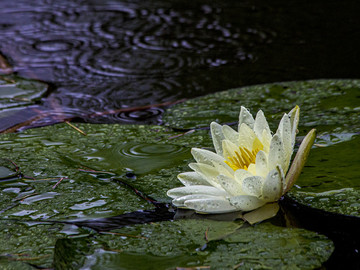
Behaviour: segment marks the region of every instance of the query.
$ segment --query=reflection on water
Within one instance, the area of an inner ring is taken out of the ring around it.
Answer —
[[[251,16],[254,11],[251,5],[232,3],[218,3],[211,6],[205,0],[190,4],[176,1],[172,3],[165,1],[41,1],[12,1],[4,0],[0,12],[0,51],[10,58],[15,70],[22,75],[51,82],[57,84],[57,90],[44,102],[48,109],[61,108],[62,113],[84,117],[83,111],[90,112],[98,112],[125,107],[159,103],[218,90],[225,89],[224,80],[228,80],[229,72],[217,73],[220,67],[237,66],[255,59],[254,47],[270,43],[275,34],[264,26],[260,29]],[[112,122],[120,119],[124,121],[147,121],[149,117],[157,117],[161,112],[146,112],[143,116],[121,114],[109,116],[99,122]],[[214,82],[210,78],[215,71],[218,82]],[[229,85],[236,86],[242,83],[237,79]],[[236,15],[230,11],[235,7],[240,11]]]
[[[79,117],[87,121],[104,122],[148,122],[157,123],[161,111],[130,115],[121,114],[104,116],[100,119],[87,119],[86,115],[96,112],[176,100],[249,84],[277,81],[329,77],[356,77],[359,64],[354,54],[360,39],[352,33],[359,33],[359,24],[355,23],[357,1],[349,1],[345,4],[312,3],[309,7],[301,2],[281,3],[231,1],[169,1],[159,0],[145,1],[107,0],[103,1],[93,0],[58,1],[50,0],[22,0],[16,1],[2,0],[0,12],[0,51],[8,57],[15,70],[23,76],[41,79],[55,84],[55,91],[43,101],[44,109],[71,117]]]

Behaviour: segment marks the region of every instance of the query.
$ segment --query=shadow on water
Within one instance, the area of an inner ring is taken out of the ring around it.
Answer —
[[[225,1],[163,1],[82,1],[14,1],[4,0],[0,12],[0,52],[6,55],[15,72],[22,76],[40,79],[56,85],[50,95],[42,100],[40,110],[89,122],[159,123],[162,111],[152,109],[130,114],[110,114],[97,118],[86,117],[93,113],[176,100],[241,86],[267,82],[319,78],[358,77],[359,66],[357,49],[360,45],[359,26],[356,22],[359,6],[357,0],[344,3],[325,3],[318,1],[308,4],[298,1],[289,3],[284,1],[267,2]],[[44,125],[54,122],[54,118],[43,118]]]

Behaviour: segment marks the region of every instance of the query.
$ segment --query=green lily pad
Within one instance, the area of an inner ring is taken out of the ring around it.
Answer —
[[[210,142],[207,131],[199,131],[182,136],[174,137],[179,134],[162,127],[155,126],[103,125],[79,124],[79,128],[85,131],[88,135],[84,136],[65,124],[51,126],[29,130],[22,133],[1,135],[0,151],[2,156],[6,157],[19,167],[25,177],[21,179],[15,179],[0,184],[1,203],[0,212],[2,216],[8,218],[15,217],[19,218],[44,219],[80,219],[118,215],[127,212],[151,207],[146,201],[139,199],[134,192],[111,179],[115,178],[127,183],[160,201],[170,202],[170,198],[166,197],[166,191],[170,188],[182,185],[176,177],[179,172],[186,170],[187,163],[191,161],[190,146],[205,145]],[[8,175],[8,169],[4,167],[4,174]]]
[[[358,164],[360,164],[360,158],[356,150],[360,148],[360,136],[354,136],[352,140],[336,144],[326,147],[314,147],[311,151],[303,172],[296,183],[300,187],[298,191],[315,192],[322,192],[332,190],[336,190],[344,188],[351,188],[360,189],[360,172],[357,168]]]
[[[16,222],[8,220],[0,220],[0,237],[2,240],[0,243],[0,269],[35,269],[28,264],[35,264],[50,268],[52,266],[54,247],[58,238],[67,237],[66,225],[60,224],[49,224],[27,223]],[[73,232],[79,235],[87,234],[85,230],[77,228]]]
[[[5,181],[3,180],[11,179],[15,177],[19,174],[18,169],[15,164],[13,164],[10,160],[2,158],[0,158],[0,181]]]
[[[325,147],[320,147],[312,149],[306,167],[296,184],[297,186],[290,191],[289,196],[299,202],[309,206],[330,212],[355,216],[360,217],[360,172],[356,167],[360,162],[360,158],[355,149],[360,149],[360,136],[354,136],[353,140]]]
[[[93,239],[86,238],[68,239],[59,240],[56,246],[54,262],[67,270],[70,265],[75,268],[86,267],[93,269],[146,269],[150,264],[156,269],[168,269],[192,267],[211,267],[211,269],[232,269],[241,265],[241,269],[277,269],[281,268],[296,269],[313,269],[319,266],[328,259],[333,250],[333,244],[326,237],[301,229],[282,228],[266,223],[251,227],[236,229],[240,225],[235,222],[223,222],[207,220],[180,220],[173,222],[166,222],[126,227],[110,234],[98,235]],[[205,237],[206,232],[217,234],[225,233],[227,230],[230,234],[219,240],[213,240],[207,243]]]
[[[360,126],[359,118],[360,108],[360,80],[311,80],[307,81],[284,82],[251,86],[233,89],[189,100],[183,103],[178,104],[167,110],[163,120],[166,125],[179,129],[192,129],[202,127],[208,127],[212,121],[223,123],[237,122],[240,106],[244,106],[250,109],[251,112],[256,113],[259,109],[263,110],[267,118],[272,129],[276,128],[277,124],[283,113],[288,111],[296,105],[300,105],[301,115],[300,127],[308,129],[314,127],[320,132],[330,131],[334,132],[343,133],[360,132]]]
[[[32,104],[34,103],[34,101],[40,98],[47,92],[48,88],[47,84],[39,81],[31,80],[22,78],[15,75],[0,75],[0,110]]]
[[[118,179],[131,185],[163,202],[169,202],[165,192],[170,188],[181,185],[176,178],[177,173],[187,170],[187,163],[191,161],[190,148],[194,146],[200,147],[212,145],[207,129],[185,134],[174,132],[164,127],[152,126],[134,126],[78,124],[77,126],[89,135],[84,136],[65,124],[51,126],[25,131],[21,133],[1,135],[0,153],[21,169],[24,177],[0,183],[1,208],[0,213],[4,228],[14,223],[13,219],[19,220],[13,228],[1,231],[5,240],[10,234],[14,236],[12,244],[0,247],[1,258],[14,266],[27,266],[21,254],[26,254],[32,263],[47,267],[55,266],[60,269],[76,269],[80,266],[97,265],[130,269],[135,261],[137,266],[151,262],[159,269],[180,266],[212,265],[217,269],[228,269],[230,265],[243,264],[250,268],[260,264],[271,267],[305,264],[305,268],[320,266],[330,255],[333,249],[332,242],[322,236],[303,230],[275,227],[269,231],[265,225],[237,230],[242,223],[186,220],[137,225],[116,230],[112,233],[90,237],[84,230],[72,225],[51,224],[51,220],[78,220],[111,216],[142,209],[150,209],[154,207],[141,199],[131,190],[112,179]],[[295,239],[289,246],[296,256],[282,257],[284,245],[282,238]],[[269,246],[265,252],[275,251],[275,246],[280,244],[281,248],[267,257],[259,257],[264,251],[263,243],[268,238]],[[246,234],[235,241],[231,236],[241,231]],[[16,246],[17,237],[30,244]],[[202,250],[205,243],[205,231],[207,231],[208,247]],[[257,243],[254,248],[248,249],[253,241]],[[32,249],[30,242],[34,242],[38,248]],[[79,236],[74,240],[66,235]],[[35,222],[48,220],[49,224]],[[46,229],[46,234],[39,236]],[[309,248],[317,254],[309,252]],[[55,250],[54,256],[49,255]],[[22,219],[26,223],[19,223]],[[37,241],[43,237],[47,239]]]
[[[50,240],[43,243],[33,241],[40,247],[32,252],[30,244],[26,247],[27,255],[35,264],[60,269],[77,269],[81,267],[96,269],[100,267],[134,269],[152,264],[158,269],[181,267],[210,266],[216,269],[249,268],[291,268],[312,269],[321,266],[329,257],[333,249],[331,241],[318,234],[300,229],[276,227],[268,223],[261,223],[252,227],[237,229],[242,224],[237,222],[218,222],[206,220],[182,220],[131,226],[122,228],[107,234],[93,234],[89,238],[89,232],[72,225],[33,223],[37,221],[66,220],[79,220],[113,216],[138,210],[148,210],[154,207],[139,197],[125,185],[120,185],[117,180],[128,184],[161,202],[170,203],[165,191],[182,184],[176,179],[176,174],[189,170],[187,164],[193,160],[190,154],[190,147],[213,148],[208,129],[202,129],[187,133],[175,132],[169,127],[76,124],[89,135],[84,136],[65,124],[29,130],[22,133],[1,135],[0,152],[2,157],[7,158],[21,169],[22,177],[9,165],[3,163],[5,181],[0,182],[0,216],[5,227],[16,224],[23,232],[12,231],[8,234],[15,235],[13,245],[0,247],[0,266],[10,263],[14,267],[28,267],[22,258],[8,255],[21,254],[23,249],[15,244],[17,237],[31,241],[32,237],[41,237],[41,231],[47,230],[46,236]],[[318,81],[281,83],[243,88],[204,97],[175,106],[164,119],[168,126],[184,129],[196,127],[208,127],[209,121],[237,122],[239,105],[250,107],[253,112],[260,108],[264,110],[273,130],[284,111],[288,111],[294,104],[300,105],[302,112],[300,127],[300,137],[313,125],[321,132],[315,143],[326,147],[317,146],[313,148],[303,173],[289,195],[301,203],[328,211],[358,216],[356,211],[359,186],[356,168],[358,162],[354,149],[358,149],[359,117],[360,109],[355,106],[360,83],[354,80]],[[245,95],[244,89],[254,89],[255,96]],[[328,197],[340,198],[326,203]],[[183,112],[175,117],[176,110]],[[13,218],[24,223],[14,223]],[[41,257],[49,254],[54,251],[53,256]],[[222,94],[229,95],[225,98],[220,98]],[[330,191],[341,189],[340,193]],[[340,103],[334,102],[336,96]],[[56,227],[57,233],[51,230]],[[209,104],[214,104],[213,110]]]
[[[316,193],[314,192],[293,192],[288,195],[291,198],[302,204],[306,205],[329,212],[352,216],[360,217],[360,190],[351,188],[343,188],[345,189],[334,190],[323,192]]]

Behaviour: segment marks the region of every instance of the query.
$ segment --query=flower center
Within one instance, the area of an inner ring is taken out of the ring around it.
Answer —
[[[245,147],[239,147],[239,151],[235,151],[235,155],[227,158],[229,159],[224,162],[228,165],[235,171],[239,169],[243,169],[247,170],[251,163],[255,163],[257,153],[262,149],[257,148],[251,151],[249,150]]]

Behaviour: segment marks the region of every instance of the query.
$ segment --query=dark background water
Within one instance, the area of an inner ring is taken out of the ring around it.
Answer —
[[[89,117],[92,113],[165,102],[194,97],[239,86],[278,81],[324,78],[359,78],[360,64],[360,2],[356,0],[348,1],[243,1],[235,0],[209,1],[199,0],[185,1],[175,0],[171,1],[159,0],[139,1],[101,0],[41,0],[0,0],[0,52],[7,57],[16,72],[23,77],[39,79],[51,83],[51,93],[34,108],[63,117],[76,117],[80,120],[94,122],[160,123],[162,109],[154,108]],[[8,126],[32,117],[37,113],[32,106],[18,114],[2,120]],[[39,122],[50,123],[55,121],[53,117],[45,117]]]

